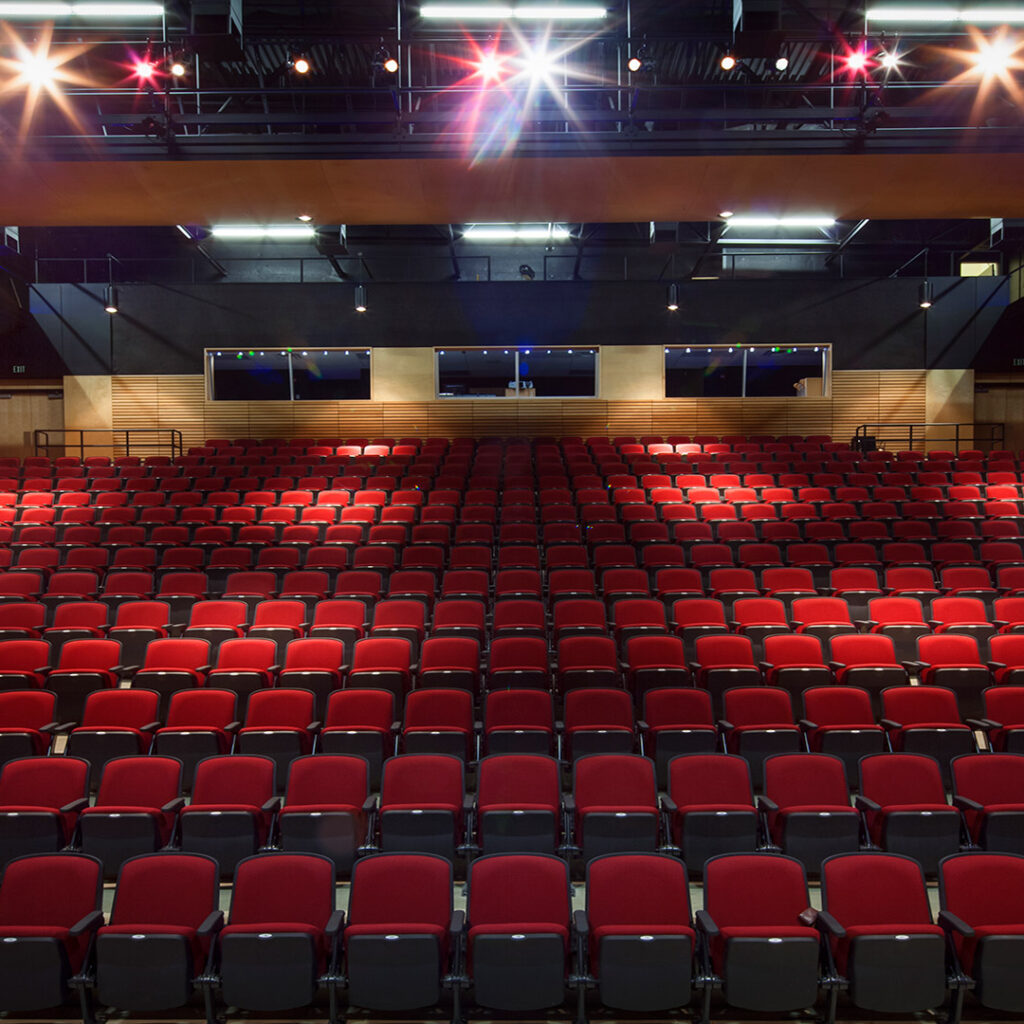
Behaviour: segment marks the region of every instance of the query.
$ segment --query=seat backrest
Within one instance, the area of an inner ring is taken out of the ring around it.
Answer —
[[[846,928],[888,924],[925,925],[933,923],[923,872],[918,862],[908,857],[878,852],[860,852],[829,857],[822,865],[822,906]]]
[[[550,732],[553,731],[553,701],[551,693],[537,689],[509,689],[507,690],[495,690],[487,695],[484,710],[484,724],[486,732],[506,728],[539,728]]]
[[[197,670],[208,664],[210,659],[210,642],[200,638],[171,637],[152,640],[147,646],[142,670],[165,670],[174,668]]]
[[[733,635],[714,635],[698,637],[695,644],[697,662],[705,668],[720,666],[756,666],[751,640],[747,636]]]
[[[589,806],[599,806],[657,807],[657,796],[654,763],[644,756],[626,754],[593,754],[577,759],[574,767],[573,792],[580,813],[584,813]]]
[[[138,729],[158,719],[160,696],[156,691],[133,688],[128,690],[118,689],[93,691],[85,697],[81,725],[85,727],[124,727]]]
[[[733,607],[734,618],[741,626],[745,624],[762,624],[778,625],[788,629],[788,620],[783,602],[774,598],[744,598],[736,601]]]
[[[799,914],[810,906],[804,865],[794,858],[778,854],[764,853],[713,856],[704,866],[704,908],[719,927],[799,926]]]
[[[844,763],[840,758],[828,754],[810,753],[790,753],[768,757],[764,763],[764,793],[781,808],[796,806],[849,806],[850,802]]]
[[[863,795],[883,806],[923,804],[941,805],[946,803],[946,795],[938,761],[927,755],[899,753],[868,755],[860,759],[860,790]]]
[[[524,923],[534,925],[548,923],[564,928],[568,925],[570,915],[569,868],[566,861],[557,857],[539,854],[494,854],[475,859],[468,869],[468,918],[470,927]]]
[[[830,643],[831,653],[834,660],[848,666],[866,666],[899,665],[895,655],[894,643],[890,637],[880,634],[849,634],[832,636]]]
[[[338,671],[344,662],[344,644],[341,640],[331,637],[311,637],[294,639],[286,647],[283,671],[292,671],[320,669]]]
[[[241,627],[246,624],[248,612],[246,602],[231,600],[205,600],[194,603],[190,609],[188,627],[225,626]]]
[[[200,854],[159,852],[131,858],[124,862],[120,870],[110,920],[111,925],[140,924],[198,928],[209,914],[219,908],[219,872],[217,863],[213,858]]]
[[[788,665],[803,666],[825,666],[820,642],[816,637],[805,634],[778,633],[764,637],[764,651],[765,661],[774,666],[779,667]]]
[[[357,926],[387,924],[408,925],[413,932],[418,931],[417,925],[428,924],[440,929],[447,929],[452,913],[452,866],[446,859],[429,854],[393,853],[358,859],[353,867],[348,914],[349,923]]]
[[[679,625],[717,625],[726,626],[724,606],[720,601],[713,599],[696,598],[675,601],[672,607],[672,620]]]
[[[755,687],[738,687],[727,689],[723,695],[723,709],[726,720],[736,726],[776,725],[793,723],[792,699],[789,691],[778,687],[759,686]]]
[[[90,638],[90,639],[71,640],[62,646],[56,671],[111,671],[119,664],[121,652],[121,643],[116,640]]]
[[[478,764],[477,793],[477,804],[481,813],[493,806],[513,807],[517,805],[546,806],[556,813],[560,805],[560,772],[557,760],[548,756],[531,754],[497,754],[483,758]]]
[[[810,624],[847,624],[852,625],[848,603],[840,598],[823,597],[811,598],[794,599],[792,606],[793,621]]]
[[[567,636],[558,641],[556,653],[559,671],[573,670],[596,669],[618,671],[618,663],[615,642],[608,636]]]
[[[995,686],[984,689],[983,694],[985,717],[1006,726],[1024,725],[1024,686]]]
[[[568,731],[577,728],[592,727],[596,728],[614,726],[633,729],[633,711],[632,698],[626,691],[608,688],[588,688],[569,691],[565,696],[564,713],[565,726]]]
[[[309,690],[292,688],[260,689],[251,694],[247,702],[245,728],[296,729],[305,730],[315,719],[315,695]]]
[[[75,853],[55,853],[21,857],[8,863],[0,880],[0,926],[64,927],[69,928],[93,911],[100,909],[103,889],[102,863],[94,857]]]
[[[306,607],[303,602],[295,600],[270,600],[257,603],[253,616],[252,627],[267,626],[286,626],[301,627],[306,620]]]
[[[50,646],[45,640],[27,639],[4,640],[2,649],[3,655],[2,667],[0,671],[19,672],[30,672],[49,665],[51,654]]]
[[[399,637],[372,637],[358,640],[354,645],[351,668],[351,672],[366,671],[409,671],[412,657],[411,646],[407,639]]]
[[[526,669],[541,671],[547,671],[547,644],[542,638],[536,637],[499,637],[492,641],[489,653],[489,668],[492,672],[501,670]]]
[[[983,666],[975,637],[955,634],[934,634],[921,636],[917,640],[919,660],[934,667],[946,665],[953,666]]]
[[[0,771],[0,806],[28,806],[60,808],[87,795],[90,770],[89,762],[83,759],[66,755],[58,758],[32,757],[15,759],[7,762]]]
[[[414,805],[421,804],[446,805],[458,811],[463,801],[464,789],[464,766],[460,759],[449,755],[431,754],[407,754],[389,758],[384,764],[382,776],[380,802],[382,810],[391,805]]]
[[[745,759],[737,755],[715,753],[707,754],[681,755],[672,759],[669,766],[669,795],[681,807],[697,804],[716,805],[714,804],[753,806],[753,797],[749,765]]]
[[[333,863],[328,858],[310,854],[263,853],[240,861],[236,869],[231,901],[230,924],[235,925],[300,923],[322,930],[326,925],[334,909],[335,897],[335,872]]]
[[[237,695],[234,691],[202,687],[176,691],[170,697],[164,726],[171,728],[187,728],[192,727],[223,728],[237,719]]]
[[[870,618],[880,624],[885,624],[889,623],[902,624],[912,623],[925,625],[923,609],[919,600],[915,598],[905,597],[881,597],[871,599],[868,604]]]
[[[992,636],[989,640],[989,648],[992,661],[1010,667],[1024,667],[1024,633],[1008,633]]]
[[[271,639],[246,637],[225,640],[219,647],[217,656],[216,669],[220,671],[228,671],[269,670],[276,662],[277,646]]]
[[[369,795],[369,769],[367,761],[363,757],[329,754],[319,754],[300,757],[293,760],[289,768],[285,802],[286,806],[345,806],[361,808]]]
[[[1024,757],[1014,754],[967,754],[952,758],[953,794],[966,797],[984,805],[1014,805],[1024,804]]]
[[[644,635],[632,637],[626,641],[626,661],[629,668],[633,670],[648,668],[680,668],[685,665],[683,644],[679,637],[664,635]]]
[[[989,617],[983,602],[977,598],[965,597],[943,597],[932,600],[931,613],[935,620],[945,623],[985,623],[989,621]]]
[[[1019,855],[981,852],[971,852],[945,858],[939,865],[939,883],[940,905],[973,927],[1007,925],[1017,927],[1024,918],[1024,857]]]
[[[203,759],[196,767],[191,796],[191,806],[235,804],[260,807],[275,794],[275,762],[268,757],[235,754],[215,756]]]
[[[36,729],[55,721],[57,696],[54,692],[45,690],[12,690],[0,692],[0,728],[15,728]]]
[[[644,695],[643,718],[654,729],[671,726],[714,726],[714,720],[710,695],[708,691],[694,688],[666,688],[647,690]]]
[[[886,688],[881,695],[883,717],[904,725],[923,723],[951,725],[962,725],[956,694],[948,688],[931,686],[899,686]]]
[[[443,670],[456,670],[476,671],[479,665],[480,655],[479,643],[475,639],[467,637],[434,637],[426,640],[421,648],[419,666],[419,673]]]
[[[610,926],[689,926],[691,921],[688,879],[685,866],[676,858],[654,853],[602,855],[590,861],[587,868],[587,912],[591,928],[597,929]]]
[[[473,697],[467,690],[437,688],[411,691],[406,700],[404,722],[405,728],[421,728],[458,729],[464,731],[467,735],[473,731]]]
[[[182,763],[176,758],[156,756],[129,756],[108,760],[103,768],[95,803],[95,807],[120,806],[159,808],[179,797],[181,788]]]
[[[874,726],[875,722],[870,696],[867,691],[857,687],[835,686],[820,686],[806,689],[803,693],[804,717],[817,725]]]
[[[387,735],[395,718],[395,697],[390,691],[367,688],[356,688],[349,690],[334,690],[329,695],[324,727],[339,728],[370,728],[378,730]]]

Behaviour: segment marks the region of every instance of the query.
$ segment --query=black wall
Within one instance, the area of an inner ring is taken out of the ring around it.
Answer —
[[[665,309],[666,285],[659,283],[516,282],[484,283],[390,284],[367,282],[368,313],[354,313],[352,284],[222,284],[193,286],[119,285],[121,313],[112,318],[103,312],[100,286],[40,285],[33,289],[31,311],[49,339],[49,351],[38,345],[32,357],[42,363],[56,358],[72,373],[141,373],[186,374],[202,372],[202,350],[207,347],[338,347],[580,344],[589,345],[724,343],[833,343],[836,369],[866,368],[971,367],[982,357],[989,334],[1009,305],[1009,289],[1006,278],[933,278],[935,305],[925,314],[917,305],[919,278],[819,282],[778,279],[694,282],[680,287],[681,309],[673,315]]]

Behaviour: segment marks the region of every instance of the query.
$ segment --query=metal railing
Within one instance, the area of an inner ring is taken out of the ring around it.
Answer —
[[[91,451],[100,449],[106,452],[112,451],[118,456],[167,454],[174,458],[184,454],[182,432],[176,429],[156,428],[111,429],[105,428],[54,428],[50,429],[38,429],[33,432],[33,441],[36,455],[49,457],[76,452],[83,458]]]
[[[958,454],[963,449],[993,450],[1004,447],[1005,435],[1005,423],[920,422],[914,423],[898,423],[885,422],[861,424],[856,429],[852,446],[864,450],[869,448],[869,437],[875,448],[885,450],[888,444],[903,450],[915,450],[915,444],[919,446],[950,448]]]

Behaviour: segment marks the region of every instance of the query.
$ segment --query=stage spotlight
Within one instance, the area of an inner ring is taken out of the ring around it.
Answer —
[[[179,78],[184,77],[187,72],[187,67],[183,59],[179,58],[174,58],[170,64],[168,70],[172,77]]]
[[[542,80],[551,74],[555,68],[555,62],[551,55],[544,49],[527,52],[522,59],[522,67],[529,77],[536,80]]]
[[[646,72],[652,72],[655,67],[655,63],[649,56],[647,44],[643,42],[631,57],[627,60],[627,68],[631,73]]]
[[[119,312],[118,293],[116,286],[110,285],[105,289],[104,300],[104,311],[110,315],[114,315]]]
[[[358,313],[365,313],[367,310],[366,287],[360,284],[355,287],[354,300],[354,310]]]
[[[667,310],[671,312],[675,312],[679,310],[678,291],[678,285],[673,283],[668,286],[667,293]]]
[[[519,266],[518,271],[521,279],[525,281],[533,281],[536,276],[535,270],[528,264],[523,263]]]
[[[490,82],[497,82],[501,80],[503,69],[503,61],[493,51],[485,53],[482,53],[479,60],[476,65],[476,73],[485,83]]]
[[[155,64],[148,59],[136,59],[133,65],[133,71],[136,77],[142,82],[149,82],[154,79],[157,69]]]
[[[919,285],[918,296],[918,304],[921,309],[929,309],[933,303],[933,298],[932,285],[930,281],[924,281]]]
[[[868,67],[868,55],[864,49],[858,48],[847,55],[845,59],[846,63],[846,70],[851,73],[858,74],[865,72]]]
[[[628,70],[633,73],[639,72],[642,68],[642,62],[638,56],[634,55],[629,58],[627,65]]]
[[[384,46],[382,41],[375,52],[373,58],[373,71],[381,71],[391,74],[397,73],[399,66],[398,60],[391,55],[388,49]]]
[[[58,66],[58,61],[44,52],[40,51],[35,53],[27,52],[17,62],[20,77],[27,84],[39,87],[47,86],[53,83]]]
[[[789,57],[781,55],[776,58],[774,66],[777,71],[782,72],[786,71],[789,66]]]
[[[879,64],[885,70],[890,72],[898,69],[900,62],[900,55],[895,52],[882,51],[879,56]]]
[[[725,71],[731,71],[736,67],[737,61],[734,55],[730,53],[726,53],[721,58],[719,62],[721,69]]]
[[[998,77],[1006,74],[1012,61],[1018,46],[1013,39],[1001,35],[991,40],[978,40],[978,51],[970,56],[977,72],[984,77]]]
[[[308,58],[303,55],[296,55],[290,62],[290,66],[297,74],[304,75],[308,74],[311,70],[311,64]]]

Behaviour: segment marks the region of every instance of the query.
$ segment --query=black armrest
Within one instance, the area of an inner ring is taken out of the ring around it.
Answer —
[[[464,794],[463,801],[463,811],[467,813],[471,812],[475,806],[475,796],[470,794]]]
[[[89,801],[87,797],[83,797],[72,801],[60,808],[61,813],[70,813],[82,810],[89,805]]]
[[[778,807],[777,803],[768,797],[760,794],[757,799],[757,806],[760,811],[770,812],[774,812],[778,811]]]
[[[733,724],[727,720],[723,719],[719,719],[717,724],[719,728],[724,731],[730,731],[735,728]]]
[[[369,814],[375,812],[377,805],[377,798],[374,796],[368,796],[361,807],[364,814]]]
[[[282,798],[278,796],[274,796],[269,799],[262,805],[261,810],[266,813],[275,813],[280,810],[282,802]]]
[[[211,912],[204,920],[197,930],[197,935],[205,937],[220,931],[224,924],[224,916],[223,911],[217,910]]]
[[[229,732],[235,732],[241,728],[242,724],[240,721],[233,721],[225,726],[224,727],[224,731]]]
[[[306,729],[310,732],[318,732],[322,726],[322,722],[318,720],[314,720],[307,725]]]
[[[397,735],[401,732],[402,728],[402,724],[401,720],[396,720],[391,723],[390,730],[393,735]]]
[[[974,937],[974,929],[951,911],[943,909],[939,911],[937,920],[939,925],[948,932],[954,931],[965,937],[970,938]]]
[[[992,661],[988,661],[987,666],[990,671],[996,671],[1007,667],[1005,663],[1003,663]]]
[[[573,913],[573,924],[576,934],[582,939],[587,939],[589,935],[589,921],[585,910],[575,910]]]
[[[845,929],[831,914],[824,910],[816,913],[815,923],[818,928],[832,936],[838,938],[844,938],[846,934]]]
[[[103,923],[103,914],[98,909],[90,912],[72,926],[69,930],[69,936],[74,937],[78,937],[88,932],[94,931],[100,927]]]
[[[887,718],[883,718],[879,721],[881,725],[888,730],[897,730],[901,728],[903,724]]]
[[[799,725],[803,728],[808,731],[813,730],[817,728],[817,724],[810,720],[801,718],[799,721]]]
[[[331,914],[324,930],[326,935],[333,938],[344,928],[345,912],[339,909],[335,909]]]
[[[164,805],[161,809],[164,813],[176,813],[182,809],[185,805],[186,801],[184,797],[176,797]]]
[[[449,934],[452,936],[458,936],[464,931],[465,921],[465,910],[458,909],[453,911],[449,926]]]
[[[919,673],[926,667],[926,663],[918,661],[905,661],[902,663],[904,668],[909,672],[914,673]]]
[[[759,670],[764,674],[768,673],[774,666],[774,664],[766,661],[759,661],[758,666]]]
[[[636,723],[637,729],[642,732],[646,732],[649,728],[649,724],[645,720],[639,719]]]
[[[964,720],[975,729],[980,729],[987,731],[994,729],[1001,728],[1001,723],[988,719],[968,718]]]
[[[145,724],[142,726],[140,731],[148,732],[152,732],[161,727],[161,722],[157,721],[153,721]]]
[[[965,810],[980,811],[984,808],[982,804],[972,799],[962,795],[953,795],[953,806]]]
[[[869,620],[854,620],[854,623],[861,632],[870,632],[871,630],[877,623],[873,620],[867,619]]]
[[[866,811],[871,811],[876,812],[881,810],[881,805],[874,801],[862,795],[856,795],[854,805],[857,810]]]
[[[570,794],[563,797],[563,806],[566,812],[575,815],[576,807],[574,795]]]
[[[697,928],[709,937],[716,937],[720,935],[720,930],[706,910],[702,909],[696,912],[695,920]]]
[[[846,663],[831,660],[828,662],[828,666],[835,674],[846,667]]]
[[[39,727],[38,731],[45,733],[52,733],[59,729],[61,724],[55,721],[53,722],[47,723]]]
[[[669,796],[666,795],[661,797],[661,810],[666,813],[675,814],[678,810],[678,806],[674,800]]]
[[[560,733],[564,731],[564,720],[555,720],[554,725],[554,729],[556,733]]]
[[[77,727],[79,723],[72,721],[71,722],[67,722],[56,724],[53,731],[57,733],[61,733],[68,732]]]

